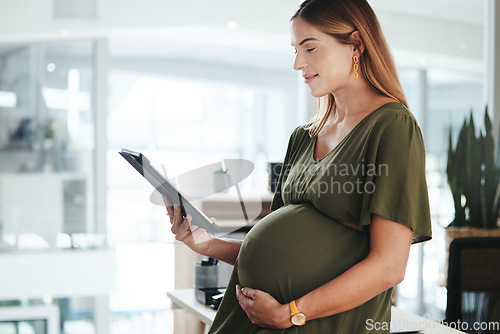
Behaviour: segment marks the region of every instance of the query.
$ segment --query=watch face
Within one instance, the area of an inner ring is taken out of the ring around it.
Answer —
[[[306,317],[305,315],[301,313],[296,313],[298,314],[293,315],[291,319],[292,324],[295,325],[299,326],[304,325],[306,321]]]

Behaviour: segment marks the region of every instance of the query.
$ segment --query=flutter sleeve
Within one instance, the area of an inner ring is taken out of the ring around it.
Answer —
[[[384,123],[376,138],[372,142],[372,155],[369,159],[374,165],[374,172],[368,177],[367,182],[371,182],[370,191],[364,194],[360,224],[364,230],[368,230],[372,215],[376,214],[395,222],[409,226],[413,232],[412,244],[432,239],[428,193],[425,172],[425,152],[422,134],[416,121],[411,113],[405,113],[392,114]]]

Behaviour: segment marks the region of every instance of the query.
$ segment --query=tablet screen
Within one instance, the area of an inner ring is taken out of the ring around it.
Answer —
[[[222,233],[221,228],[211,220],[200,210],[195,206],[177,189],[154,168],[149,161],[143,154],[126,149],[122,149],[119,153],[123,157],[159,192],[167,197],[171,204],[177,203],[181,208],[183,216],[191,215],[193,219],[193,224],[205,229],[208,232],[215,235],[221,235]]]

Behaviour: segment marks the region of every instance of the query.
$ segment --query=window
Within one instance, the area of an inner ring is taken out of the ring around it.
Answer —
[[[426,151],[426,170],[432,222],[433,240],[411,248],[405,279],[399,287],[398,306],[410,312],[424,315],[432,319],[443,319],[446,306],[446,290],[443,286],[442,277],[445,260],[444,228],[453,220],[454,206],[447,180],[446,170],[448,147],[448,134],[451,126],[455,142],[464,119],[473,110],[475,120],[481,125],[484,114],[484,108],[482,96],[482,74],[438,69],[418,70],[407,69],[400,72],[401,81],[406,94],[411,111],[416,116],[424,136]]]

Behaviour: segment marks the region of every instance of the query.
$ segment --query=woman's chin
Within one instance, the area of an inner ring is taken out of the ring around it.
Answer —
[[[330,92],[318,90],[313,88],[309,87],[310,89],[310,93],[313,97],[317,98],[325,96],[329,94]]]

